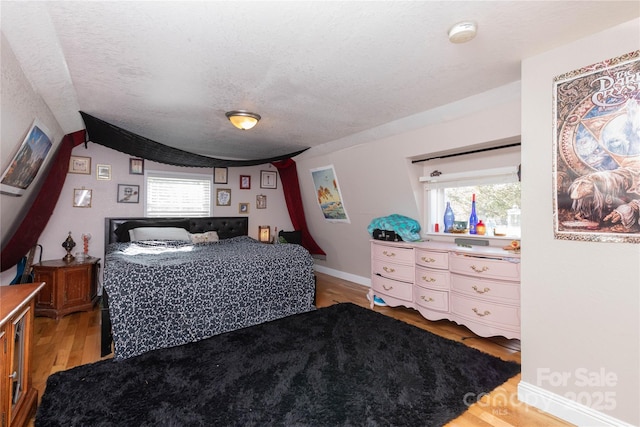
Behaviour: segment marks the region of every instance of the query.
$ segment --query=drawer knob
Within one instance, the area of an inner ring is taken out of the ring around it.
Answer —
[[[389,291],[393,289],[393,286],[391,286],[383,285],[384,290]]]
[[[395,253],[391,252],[389,252],[385,250],[384,252],[383,250],[383,254],[388,257],[395,257],[396,255]]]
[[[425,262],[430,263],[436,262],[436,260],[432,258],[421,257],[421,260]]]
[[[422,298],[421,299],[425,301],[426,302],[433,302],[434,300],[434,299],[430,297],[425,297],[424,295],[420,297]]]
[[[475,314],[480,317],[482,317],[492,314],[487,310],[486,310],[482,313],[481,314],[477,308],[474,308],[472,309]]]
[[[388,267],[384,266],[383,269],[384,271],[388,273],[392,273],[396,271],[394,270],[396,269]]]
[[[472,289],[476,291],[477,293],[482,294],[483,294],[490,291],[490,288],[486,287],[482,290],[478,289],[478,287],[474,285],[473,287],[472,285]]]
[[[470,268],[474,271],[478,273],[482,273],[488,270],[490,269],[486,266],[481,267],[483,268],[479,268],[474,265],[473,264]]]
[[[422,276],[422,280],[426,282],[434,282],[437,280],[431,277],[427,278],[426,276]]]

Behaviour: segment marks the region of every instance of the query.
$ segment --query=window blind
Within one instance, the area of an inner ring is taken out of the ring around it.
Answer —
[[[212,176],[208,175],[175,173],[151,171],[146,171],[146,189],[145,216],[152,217],[194,217],[211,216],[211,202]]]

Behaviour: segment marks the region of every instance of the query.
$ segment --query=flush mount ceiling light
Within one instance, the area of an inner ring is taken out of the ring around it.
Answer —
[[[235,127],[242,130],[247,130],[253,128],[258,122],[261,118],[260,115],[243,110],[237,110],[233,111],[226,112],[226,116]]]
[[[477,26],[475,22],[469,21],[466,21],[455,24],[449,31],[448,34],[450,42],[458,44],[467,42],[471,40],[476,36],[477,30]]]

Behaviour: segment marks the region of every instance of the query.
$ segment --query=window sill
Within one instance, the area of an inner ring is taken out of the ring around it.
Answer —
[[[432,232],[428,233],[423,233],[424,238],[429,239],[434,239],[452,241],[456,238],[469,238],[473,239],[486,240],[500,242],[500,244],[505,241],[511,242],[513,240],[519,240],[522,238],[519,236],[496,236],[487,234],[483,235],[472,234],[466,233],[457,233]]]

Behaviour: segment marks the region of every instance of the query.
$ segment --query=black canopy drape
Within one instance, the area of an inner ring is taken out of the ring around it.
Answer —
[[[84,121],[89,140],[93,142],[133,156],[165,164],[190,167],[236,167],[260,165],[290,158],[306,151],[308,147],[301,150],[272,158],[249,160],[235,160],[219,159],[195,154],[168,146],[133,133],[92,116],[84,112],[79,111]]]

